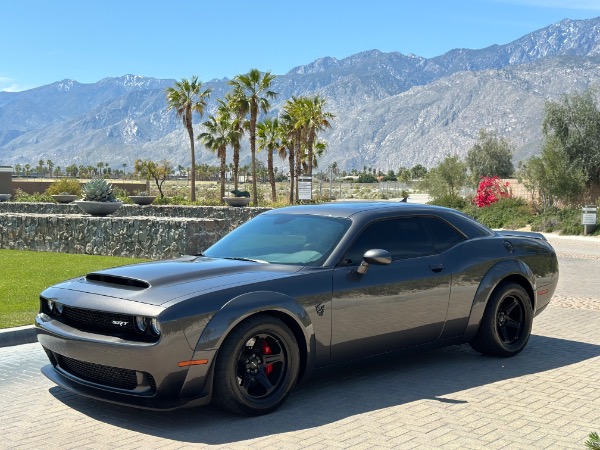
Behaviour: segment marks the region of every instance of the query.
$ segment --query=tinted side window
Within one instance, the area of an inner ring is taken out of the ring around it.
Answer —
[[[419,218],[403,218],[378,221],[367,226],[354,242],[346,253],[342,260],[344,264],[356,264],[360,263],[365,252],[371,249],[384,249],[391,253],[393,259],[400,259],[409,258],[433,254],[435,251],[428,235],[421,224]]]
[[[464,241],[465,237],[450,225],[444,221],[433,217],[423,217],[421,220],[425,228],[429,234],[433,243],[436,252],[440,253],[445,251],[458,243]]]

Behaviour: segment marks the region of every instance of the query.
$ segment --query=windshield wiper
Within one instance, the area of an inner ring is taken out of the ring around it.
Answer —
[[[255,259],[240,257],[224,257],[223,259],[233,260],[244,261],[254,262],[258,263],[269,264],[269,262],[267,261]]]

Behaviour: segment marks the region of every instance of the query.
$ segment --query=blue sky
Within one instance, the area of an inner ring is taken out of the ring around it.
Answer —
[[[440,55],[454,48],[481,48],[494,44],[505,44],[531,32],[566,18],[583,19],[600,16],[600,0],[317,0],[289,1],[235,0],[221,1],[189,0],[0,0],[0,91],[24,90],[65,79],[73,79],[83,83],[92,83],[104,78],[132,74],[158,78],[182,78],[197,75],[204,81],[244,73],[254,67],[280,74],[324,56],[331,56],[340,59],[364,50],[396,51],[427,57]]]

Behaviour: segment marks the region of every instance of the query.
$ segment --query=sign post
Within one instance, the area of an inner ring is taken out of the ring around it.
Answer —
[[[597,220],[597,207],[594,205],[587,205],[582,208],[582,225],[584,225],[584,235],[590,234],[595,231]]]

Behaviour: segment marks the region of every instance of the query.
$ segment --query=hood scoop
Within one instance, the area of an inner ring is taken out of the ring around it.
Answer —
[[[106,274],[98,273],[91,273],[85,276],[86,281],[95,282],[99,282],[107,284],[115,285],[121,287],[128,287],[141,290],[149,288],[151,286],[148,282],[137,279],[118,276]]]

